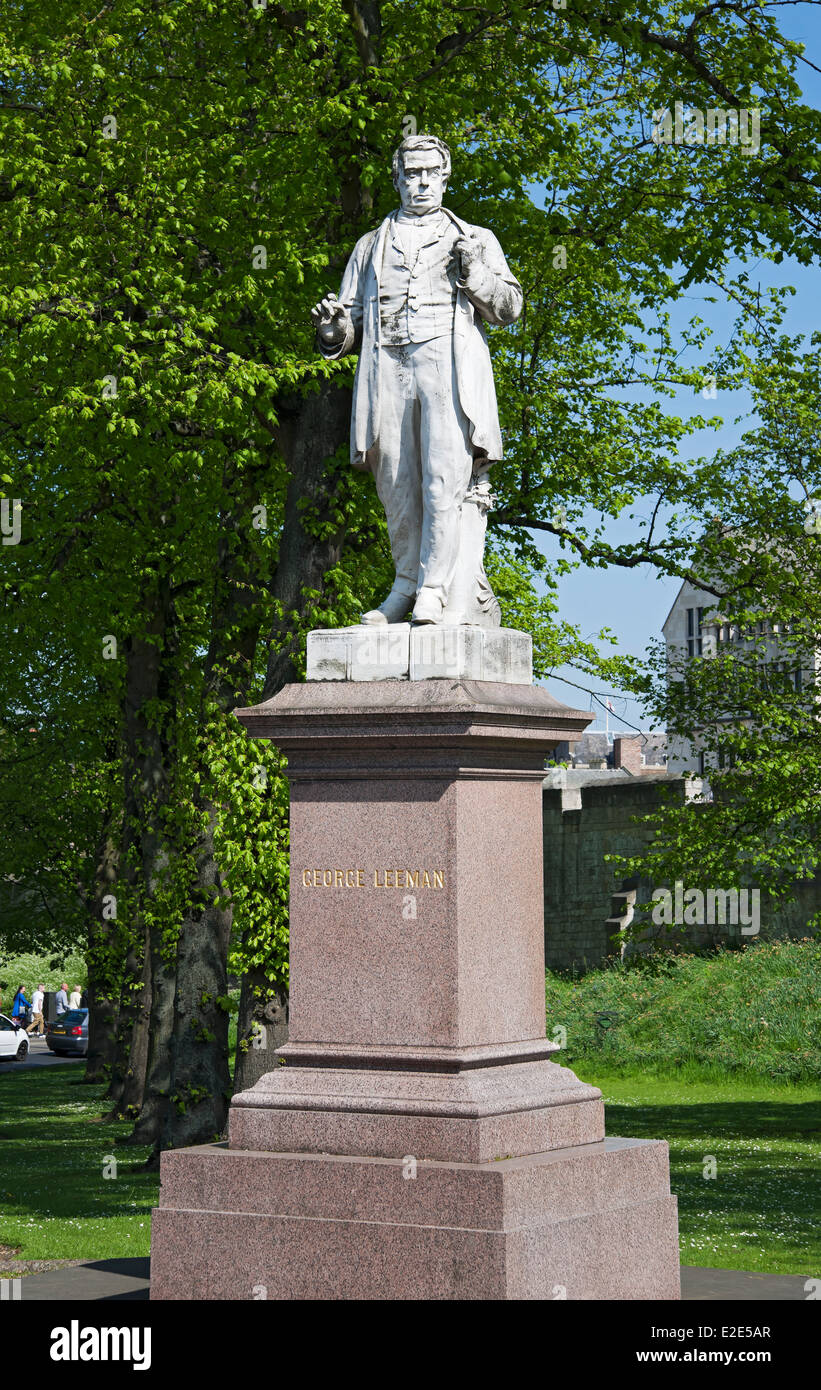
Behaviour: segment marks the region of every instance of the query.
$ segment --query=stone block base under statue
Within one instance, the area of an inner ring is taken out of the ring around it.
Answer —
[[[307,640],[307,681],[368,681],[395,680],[463,679],[529,686],[532,681],[532,639],[530,634],[513,629],[450,624],[413,626],[408,623],[391,623],[379,627],[360,625],[335,629],[320,629],[309,632]]]
[[[593,1144],[479,1164],[296,1153],[268,1153],[207,1146],[163,1154],[161,1205],[152,1222],[152,1299],[520,1300],[679,1299],[676,1201],[670,1195],[666,1142],[612,1138]]]

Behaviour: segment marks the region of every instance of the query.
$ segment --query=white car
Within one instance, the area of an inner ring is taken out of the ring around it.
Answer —
[[[29,1041],[24,1029],[16,1027],[10,1018],[0,1014],[0,1061],[9,1060],[24,1060],[29,1050]]]

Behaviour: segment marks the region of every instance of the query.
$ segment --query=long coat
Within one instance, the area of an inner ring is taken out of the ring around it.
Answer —
[[[494,462],[502,458],[502,444],[492,367],[484,324],[508,325],[520,317],[523,300],[521,286],[509,269],[498,241],[491,231],[464,222],[447,208],[441,208],[463,235],[477,238],[481,254],[466,280],[458,282],[453,331],[453,351],[459,401],[470,423],[473,453]],[[359,359],[355,376],[351,428],[351,461],[356,468],[370,469],[378,456],[380,413],[380,350],[381,342],[379,290],[385,240],[395,213],[390,215],[374,230],[358,240],[344,273],[339,298],[351,317],[345,340],[334,347],[318,342],[323,356],[334,359],[358,349]]]

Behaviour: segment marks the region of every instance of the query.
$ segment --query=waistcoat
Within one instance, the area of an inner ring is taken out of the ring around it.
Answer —
[[[386,238],[380,280],[380,316],[383,343],[387,345],[425,342],[437,337],[452,333],[457,291],[456,282],[459,272],[454,246],[459,234],[451,220],[441,213],[436,219],[431,219],[430,231],[420,242],[407,239],[408,248],[415,246],[416,250],[406,250],[394,218]]]

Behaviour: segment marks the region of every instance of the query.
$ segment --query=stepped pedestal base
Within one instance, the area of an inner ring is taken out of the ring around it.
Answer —
[[[394,1158],[412,1154],[417,1159],[481,1163],[599,1141],[605,1136],[601,1091],[579,1081],[571,1071],[544,1059],[446,1072],[390,1071],[286,1065],[262,1077],[254,1087],[233,1098],[228,1133],[231,1148]]]
[[[611,1138],[601,1142],[480,1164],[244,1151],[215,1144],[163,1154],[161,1205],[153,1217],[151,1297],[157,1299],[533,1300],[679,1299],[676,1201],[669,1193],[667,1147],[664,1142]]]
[[[152,1297],[162,1299],[674,1299],[679,1296],[676,1204],[669,1192],[666,1144],[604,1138],[602,1094],[553,1060],[559,1050],[545,1039],[541,801],[545,754],[558,743],[578,736],[590,719],[534,687],[506,637],[463,629],[432,636],[407,634],[408,678],[380,679],[393,648],[351,646],[346,633],[325,635],[315,655],[325,679],[287,687],[266,704],[238,714],[251,736],[273,740],[288,756],[291,787],[290,998],[289,1041],[257,1084],[232,1099],[228,1144],[163,1154],[161,1202],[153,1220]]]

